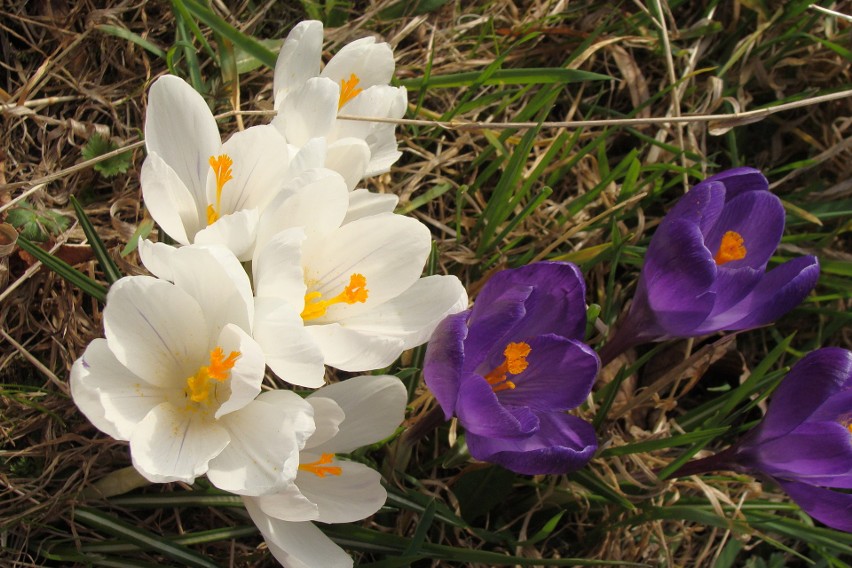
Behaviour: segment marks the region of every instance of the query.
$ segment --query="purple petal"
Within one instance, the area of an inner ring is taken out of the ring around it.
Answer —
[[[715,295],[715,299],[712,311],[708,316],[708,321],[720,316],[725,316],[729,310],[744,299],[759,283],[765,274],[764,269],[755,269],[748,266],[743,266],[739,268],[730,268],[726,265],[718,266],[717,277],[712,289]]]
[[[498,400],[503,404],[517,406],[526,406],[534,410],[568,410],[579,406],[586,398],[591,390],[599,368],[599,360],[594,351],[586,345],[578,341],[564,338],[554,335],[545,335],[529,340],[531,351],[527,358],[529,365],[522,373],[507,378],[517,386],[511,390],[504,390],[497,393]]]
[[[464,343],[468,330],[466,321],[469,314],[469,310],[446,317],[437,327],[428,343],[424,361],[423,374],[425,382],[443,409],[447,419],[451,418],[455,411],[465,354],[464,349]]]
[[[852,387],[852,352],[844,349],[830,347],[811,352],[796,363],[772,395],[767,412],[763,420],[747,437],[748,443],[753,445],[782,436],[794,430],[824,405],[826,401],[842,390]]]
[[[502,439],[480,436],[470,432],[466,436],[468,448],[473,457],[480,460],[498,464],[514,472],[530,475],[567,473],[584,467],[597,451],[597,444],[594,428],[588,423],[576,417],[559,412],[543,412],[538,415],[541,425],[539,430],[532,435],[522,439]]]
[[[456,407],[456,414],[461,424],[470,432],[484,436],[509,438],[527,436],[533,432],[539,427],[538,418],[530,409],[522,407],[511,407],[502,405],[491,387],[484,378],[473,374],[466,374],[459,385],[458,400]]]
[[[513,328],[526,316],[525,302],[533,291],[531,286],[514,286],[503,290],[499,296],[491,296],[481,300],[479,296],[470,312],[468,323],[470,329],[465,345],[465,371],[471,371],[481,364],[490,353],[496,349],[502,351],[509,340],[505,339]]]
[[[678,200],[664,218],[660,226],[661,229],[666,225],[675,221],[685,221],[690,224],[698,226],[702,235],[711,229],[724,208],[725,198],[725,187],[720,183],[711,183],[703,182],[693,188]]]
[[[585,284],[579,268],[572,263],[547,261],[535,263],[511,270],[504,270],[494,275],[486,284],[476,299],[476,305],[483,303],[490,306],[501,294],[502,290],[513,287],[531,287],[532,291],[525,303],[527,316],[513,332],[513,336],[518,338],[531,337],[551,333],[572,339],[582,339],[586,323],[585,300]]]
[[[726,202],[741,194],[748,191],[768,191],[768,182],[764,175],[758,170],[750,167],[739,167],[730,169],[709,177],[697,185],[696,188],[709,183],[717,182],[723,184],[726,189]]]
[[[795,481],[774,479],[792,499],[806,512],[812,517],[832,528],[847,532],[852,532],[852,494],[843,493]]]
[[[771,323],[799,305],[816,285],[819,277],[819,263],[815,256],[804,256],[792,259],[768,272],[753,290],[740,302],[726,312],[709,319],[698,328],[696,335],[722,330],[741,330],[754,328]]]
[[[749,191],[728,200],[713,229],[706,233],[705,244],[714,256],[719,248],[724,234],[731,230],[742,236],[746,250],[745,258],[734,260],[723,265],[728,268],[736,268],[747,266],[757,269],[763,269],[779,243],[784,229],[785,213],[779,198],[768,191]]]
[[[754,467],[771,476],[806,481],[815,484],[842,487],[849,487],[852,481],[852,436],[845,426],[837,422],[820,422],[816,423],[805,423],[792,432],[754,448]]]

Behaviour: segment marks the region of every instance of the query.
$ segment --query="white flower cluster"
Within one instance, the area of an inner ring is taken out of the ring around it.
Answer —
[[[364,375],[324,387],[325,365],[354,373],[387,367],[405,350],[424,343],[444,316],[467,308],[467,294],[457,278],[449,276],[420,277],[431,248],[430,231],[417,220],[393,214],[396,198],[355,188],[364,177],[387,171],[399,157],[393,124],[344,120],[338,114],[400,118],[407,104],[405,89],[388,86],[395,66],[390,46],[367,37],[344,46],[321,70],[322,24],[311,21],[297,25],[283,44],[274,75],[275,118],[268,124],[236,132],[223,143],[215,119],[201,96],[179,78],[164,75],[151,86],[145,129],[147,156],[140,175],[144,201],[156,223],[181,246],[144,241],[138,246],[142,261],[152,276],[125,276],[110,288],[103,314],[105,338],[94,340],[70,371],[75,404],[102,431],[129,444],[133,465],[150,482],[191,481],[204,474],[218,488],[240,495],[274,555],[285,566],[351,566],[353,560],[309,521],[331,523],[357,521],[376,512],[387,498],[377,471],[339,456],[392,435],[403,418],[407,390],[397,377]],[[305,399],[290,390],[261,390],[266,369],[290,384],[319,389]]]

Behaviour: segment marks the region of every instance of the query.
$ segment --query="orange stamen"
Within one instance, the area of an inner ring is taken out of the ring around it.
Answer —
[[[227,154],[222,154],[218,156],[211,156],[209,159],[209,165],[213,168],[216,179],[216,201],[215,205],[208,205],[207,210],[207,224],[210,225],[218,219],[220,215],[222,189],[227,182],[233,179],[232,169],[233,161]]]
[[[359,77],[352,72],[348,80],[344,79],[340,80],[340,95],[338,109],[340,109],[352,99],[364,90],[357,87],[360,81]]]
[[[327,475],[333,475],[338,476],[342,475],[342,468],[338,466],[331,466],[325,465],[332,462],[335,454],[327,453],[323,453],[319,460],[309,463],[299,465],[299,469],[312,473],[321,478],[325,477]]]
[[[512,382],[507,380],[507,375],[518,375],[526,369],[529,364],[526,358],[531,353],[531,347],[525,342],[509,343],[503,353],[505,359],[500,365],[483,377],[491,385],[494,392],[515,389],[516,385]]]
[[[234,366],[236,361],[242,354],[238,351],[232,351],[226,359],[223,349],[217,346],[210,353],[210,362],[209,366],[201,366],[195,374],[186,380],[187,385],[185,392],[188,398],[194,402],[200,403],[209,401],[211,381],[223,382],[228,379],[230,375],[230,371]]]
[[[323,316],[331,305],[342,303],[348,304],[363,303],[367,300],[369,291],[366,287],[366,279],[363,275],[355,273],[351,275],[349,283],[340,294],[327,300],[321,300],[322,294],[319,292],[310,292],[305,295],[305,306],[301,315],[304,321],[315,319]]]
[[[731,261],[743,259],[746,255],[747,251],[744,245],[744,239],[740,234],[734,231],[727,231],[723,236],[720,246],[714,258],[717,265],[721,265]]]

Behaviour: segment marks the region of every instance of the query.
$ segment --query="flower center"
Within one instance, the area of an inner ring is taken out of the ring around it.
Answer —
[[[359,77],[352,72],[348,80],[343,78],[340,82],[340,95],[338,109],[340,109],[356,96],[364,90],[361,88],[357,87],[360,81]]]
[[[526,369],[529,364],[526,358],[531,353],[531,347],[526,342],[520,342],[516,343],[509,343],[503,352],[504,360],[500,365],[483,377],[491,386],[494,393],[506,390],[516,389],[516,385],[507,379],[508,374],[517,375]]]
[[[367,300],[369,291],[366,287],[366,279],[363,275],[355,273],[351,275],[349,283],[340,294],[327,300],[321,300],[322,295],[321,292],[310,292],[305,295],[305,306],[301,315],[304,321],[316,319],[323,316],[331,305],[342,303],[349,304],[353,304],[357,302],[363,303]]]
[[[186,379],[185,396],[193,402],[209,404],[211,393],[211,383],[214,391],[216,382],[222,383],[230,377],[230,371],[241,354],[239,351],[232,351],[226,358],[223,349],[217,346],[210,353],[210,364],[206,366],[201,366],[195,374]]]
[[[233,161],[226,153],[218,156],[210,156],[209,163],[213,169],[216,179],[216,196],[215,205],[208,205],[206,212],[207,214],[207,225],[209,226],[219,219],[221,206],[221,195],[224,185],[229,181],[233,179],[232,171]]]
[[[322,453],[320,459],[310,463],[300,464],[299,469],[312,473],[318,477],[323,478],[327,475],[333,475],[338,476],[342,475],[342,468],[338,466],[332,466],[326,465],[332,463],[335,454],[327,453]]]
[[[720,246],[714,258],[717,265],[722,265],[731,261],[743,259],[746,255],[747,251],[744,245],[744,239],[740,234],[734,231],[727,231],[723,236]]]

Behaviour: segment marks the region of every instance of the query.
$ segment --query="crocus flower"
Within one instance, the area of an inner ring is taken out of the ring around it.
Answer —
[[[436,329],[427,347],[423,377],[448,418],[455,415],[466,430],[466,441],[472,456],[524,474],[562,473],[582,468],[598,448],[591,424],[563,412],[581,404],[589,394],[599,368],[599,360],[594,351],[582,342],[586,322],[584,282],[578,268],[574,264],[559,262],[540,262],[520,268],[497,273],[485,284],[472,309],[447,317]]]
[[[191,481],[205,473],[214,485],[237,494],[258,495],[272,491],[296,477],[299,451],[314,430],[313,407],[293,392],[260,393],[265,367],[262,349],[250,335],[253,315],[251,291],[247,276],[236,258],[224,248],[184,247],[175,251],[176,263],[171,266],[173,283],[146,276],[124,277],[111,286],[103,314],[106,339],[94,339],[71,369],[70,385],[74,401],[95,426],[116,439],[129,441],[133,466],[151,482]]]
[[[223,145],[214,117],[202,97],[182,79],[172,76],[162,76],[150,88],[145,125],[145,138],[148,155],[141,170],[141,185],[146,206],[157,223],[178,243],[220,244],[229,247],[243,262],[251,257],[255,227],[259,213],[287,179],[299,171],[297,164],[311,164],[323,159],[319,156],[297,155],[289,150],[285,138],[271,125],[253,127],[234,134]],[[317,144],[307,146],[301,154],[323,153],[325,148]]]
[[[298,148],[318,137],[328,139],[328,150],[325,165],[343,175],[350,190],[363,177],[386,172],[401,154],[397,149],[394,124],[337,119],[338,114],[395,119],[403,117],[407,104],[406,89],[389,86],[395,66],[392,50],[388,44],[368,37],[347,44],[321,69],[323,27],[320,21],[304,21],[295,26],[281,47],[274,74],[274,106],[278,113],[272,123],[285,137],[290,144]]]
[[[768,324],[797,306],[815,286],[819,275],[819,264],[815,256],[805,256],[793,259],[767,272],[765,267],[779,243],[784,229],[784,209],[779,199],[768,191],[768,181],[759,171],[751,168],[735,168],[708,178],[691,189],[664,218],[651,240],[630,311],[601,353],[602,359],[607,362],[629,347],[646,342],[703,335],[722,330],[745,330]]]
[[[689,475],[717,470],[731,470],[761,475],[775,481],[808,514],[829,526],[842,531],[852,532],[852,494],[831,490],[836,489],[852,489],[852,352],[838,348],[824,348],[806,355],[793,367],[773,394],[763,421],[733,446],[713,456],[688,463],[674,475]]]
[[[292,484],[280,492],[259,497],[245,497],[244,502],[253,520],[261,531],[272,554],[286,567],[325,567],[332,568],[352,566],[352,559],[317,528],[311,521],[326,523],[340,523],[356,521],[372,515],[384,504],[387,496],[378,472],[362,464],[337,457],[363,446],[379,442],[392,434],[402,421],[407,399],[406,389],[398,378],[390,376],[359,376],[317,390],[306,399],[314,408],[317,430],[310,438],[300,456],[299,472]]]

